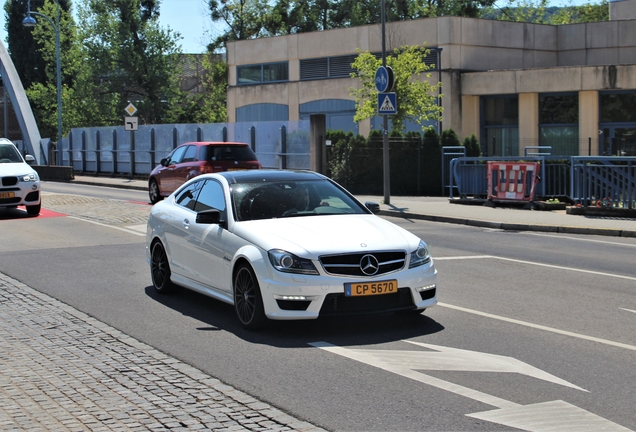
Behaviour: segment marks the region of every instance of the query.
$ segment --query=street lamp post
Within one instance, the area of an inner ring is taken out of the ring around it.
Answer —
[[[57,92],[57,106],[58,128],[58,132],[57,147],[59,160],[58,165],[63,165],[63,151],[61,142],[63,133],[62,124],[62,95],[61,72],[60,36],[60,8],[59,1],[55,0],[57,7],[57,12],[56,23],[46,15],[35,11],[31,11],[30,6],[30,0],[28,1],[27,15],[22,22],[23,26],[30,28],[34,27],[38,23],[32,15],[41,16],[49,22],[55,31],[56,57]]]

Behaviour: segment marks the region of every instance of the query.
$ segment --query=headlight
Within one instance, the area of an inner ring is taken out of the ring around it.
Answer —
[[[20,180],[24,182],[33,182],[38,180],[38,177],[36,173],[32,173],[21,176],[19,176]]]
[[[295,255],[282,250],[275,249],[268,252],[268,255],[271,263],[276,270],[289,273],[310,274],[315,275],[319,274],[311,260],[298,257]]]
[[[421,240],[418,247],[415,251],[411,253],[409,268],[413,268],[424,264],[430,261],[430,255],[426,244]]]

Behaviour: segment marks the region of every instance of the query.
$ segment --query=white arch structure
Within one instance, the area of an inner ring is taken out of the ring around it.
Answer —
[[[8,52],[5,47],[4,43],[0,40],[0,71],[6,91],[9,96],[17,118],[23,137],[23,142],[29,154],[33,155],[36,160],[36,164],[40,165],[40,146],[41,136],[34,116],[23,86]]]

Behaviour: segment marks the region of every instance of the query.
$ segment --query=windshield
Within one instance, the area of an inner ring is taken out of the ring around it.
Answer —
[[[17,150],[13,145],[4,144],[0,144],[0,163],[22,163],[23,159]]]
[[[369,212],[360,205],[349,195],[328,180],[312,180],[310,181],[299,181],[246,183],[235,184],[232,188],[232,199],[237,221],[318,215],[349,214],[364,214]]]

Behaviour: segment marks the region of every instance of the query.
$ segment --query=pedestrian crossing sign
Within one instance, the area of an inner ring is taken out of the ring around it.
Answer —
[[[392,93],[384,93],[380,92],[382,93],[378,93],[378,114],[382,115],[389,114],[397,114],[397,104],[396,93],[390,92]]]

